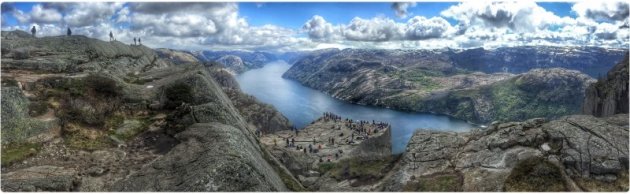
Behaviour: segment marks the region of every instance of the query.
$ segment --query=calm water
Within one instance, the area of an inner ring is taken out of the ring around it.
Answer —
[[[276,109],[283,113],[296,127],[303,128],[311,122],[321,116],[323,112],[332,112],[345,118],[350,118],[356,120],[365,120],[369,121],[373,120],[386,122],[391,124],[392,128],[393,153],[400,153],[404,151],[407,143],[413,134],[414,130],[419,128],[449,131],[465,131],[475,126],[473,126],[464,121],[445,116],[430,114],[405,112],[376,107],[357,105],[341,101],[321,92],[302,85],[296,81],[282,78],[282,74],[291,67],[283,61],[278,61],[268,64],[260,69],[250,70],[236,77],[243,91],[256,97],[261,101],[274,105]]]

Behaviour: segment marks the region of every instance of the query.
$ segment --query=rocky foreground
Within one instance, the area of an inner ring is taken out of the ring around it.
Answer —
[[[534,119],[521,122],[495,123],[485,130],[478,130],[468,133],[456,133],[420,131],[413,136],[392,176],[385,181],[383,190],[390,191],[557,191],[628,191],[628,114],[621,114],[604,118],[582,115],[567,116],[553,121],[546,121],[542,119]]]
[[[7,191],[285,191],[290,180],[280,166],[259,144],[254,132],[259,127],[269,131],[280,130],[290,125],[273,108],[250,99],[232,86],[230,98],[226,93],[229,79],[218,77],[220,71],[214,64],[176,63],[167,58],[163,58],[150,48],[116,42],[106,42],[81,36],[68,36],[33,38],[24,31],[2,32],[2,94],[2,190]],[[257,115],[257,113],[275,113],[273,117]],[[240,113],[247,112],[247,117]]]

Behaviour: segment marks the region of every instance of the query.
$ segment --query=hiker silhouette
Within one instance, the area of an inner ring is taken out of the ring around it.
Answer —
[[[31,30],[33,38],[34,37],[35,37],[36,32],[36,28],[34,25]]]
[[[67,28],[67,36],[71,36],[72,34],[72,32],[70,28]]]

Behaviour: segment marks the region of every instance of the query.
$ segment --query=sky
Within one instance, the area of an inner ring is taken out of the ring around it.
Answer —
[[[2,2],[2,30],[19,30],[30,31],[31,26],[37,26],[37,36],[51,36],[66,35],[66,28],[71,28],[74,35],[82,35],[107,41],[111,30],[118,41],[133,42],[134,37],[142,38],[143,44],[155,48],[168,48],[186,50],[233,50],[292,51],[332,48],[363,48],[394,49],[492,48],[510,46],[537,45],[570,46],[588,46],[629,48],[629,6],[627,1],[536,2],[527,0],[509,1],[491,1],[480,0],[457,2],[273,2],[269,3],[253,2],[189,2],[185,3],[147,2]]]

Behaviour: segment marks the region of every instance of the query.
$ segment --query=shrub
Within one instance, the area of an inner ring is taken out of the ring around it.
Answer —
[[[534,157],[519,162],[513,169],[505,182],[505,191],[525,191],[534,192],[565,191],[567,190],[559,168],[542,158]]]
[[[108,98],[118,97],[122,95],[122,87],[118,85],[116,81],[108,77],[103,76],[99,75],[92,74],[84,78],[85,84],[86,82],[87,87],[91,88],[97,95],[101,95]]]
[[[43,101],[35,101],[30,103],[28,108],[29,110],[29,112],[28,112],[31,117],[36,117],[45,114],[48,110],[48,106],[47,102]]]
[[[18,162],[36,154],[40,147],[41,146],[37,144],[23,143],[16,144],[18,143],[14,144],[10,144],[5,146],[4,145],[2,149],[1,160],[1,164],[3,167],[7,166],[16,162]]]
[[[172,85],[166,88],[164,92],[167,99],[167,101],[165,105],[165,108],[170,109],[174,109],[184,103],[192,103],[193,101],[193,95],[192,88],[188,85],[184,83],[180,82]]]

